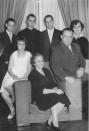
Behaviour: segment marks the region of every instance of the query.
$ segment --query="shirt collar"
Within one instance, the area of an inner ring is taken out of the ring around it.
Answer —
[[[8,35],[12,35],[12,32],[9,32],[7,29],[6,31]]]
[[[48,32],[53,32],[54,31],[54,27],[53,29],[49,30],[51,29],[47,29]]]

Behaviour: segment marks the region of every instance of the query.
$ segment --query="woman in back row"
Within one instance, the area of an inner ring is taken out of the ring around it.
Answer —
[[[73,35],[74,39],[73,39],[77,44],[78,42],[78,44],[80,47],[82,54],[85,59],[88,59],[88,48],[89,44],[88,39],[84,37],[83,32],[84,28],[84,24],[79,20],[73,20],[71,23],[70,27],[73,31]]]

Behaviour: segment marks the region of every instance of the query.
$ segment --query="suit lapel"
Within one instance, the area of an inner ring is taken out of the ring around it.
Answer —
[[[15,39],[15,36],[16,35],[12,34],[12,44]]]
[[[45,34],[47,42],[48,43],[50,44],[50,39],[49,38],[48,31],[46,29]]]
[[[54,28],[54,30],[51,43],[52,44],[55,38],[56,30]]]
[[[7,43],[12,43],[7,33],[5,31],[5,36],[7,40]]]

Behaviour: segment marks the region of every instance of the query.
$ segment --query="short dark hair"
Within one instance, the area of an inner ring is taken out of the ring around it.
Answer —
[[[82,21],[78,20],[73,20],[70,25],[70,27],[73,31],[74,25],[77,25],[79,22],[81,25],[82,31],[84,28],[84,23],[83,25]]]
[[[53,21],[54,19],[52,15],[46,15],[44,18],[44,22],[46,22],[46,18],[50,17],[50,19],[51,17]]]
[[[15,23],[16,23],[16,20],[12,18],[8,18],[7,20],[6,18],[5,24],[7,24],[11,21]]]
[[[62,36],[65,31],[69,31],[73,32],[71,28],[65,28],[63,29],[61,35],[62,33]]]
[[[43,55],[39,53],[34,53],[36,54],[32,55],[31,60],[31,64],[34,68],[35,66],[34,67],[35,62],[35,58],[38,56],[42,56],[44,60],[44,58]]]
[[[8,24],[10,21],[15,23],[16,25],[16,20],[12,18],[7,18],[9,19],[6,19],[4,26],[5,31],[7,29],[6,24]]]
[[[30,17],[34,17],[36,21],[36,16],[34,14],[30,14],[28,15],[26,20],[30,19],[28,18]]]
[[[27,41],[25,37],[21,36],[22,37],[17,37],[16,41],[17,45],[19,41],[21,41],[25,43],[25,49],[27,46]]]

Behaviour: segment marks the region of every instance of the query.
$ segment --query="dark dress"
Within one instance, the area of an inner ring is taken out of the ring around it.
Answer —
[[[39,109],[44,111],[50,108],[59,102],[65,104],[65,106],[69,106],[70,104],[70,102],[66,95],[64,94],[59,95],[55,93],[45,94],[43,94],[43,90],[44,88],[49,89],[53,89],[51,88],[57,87],[57,85],[54,81],[50,72],[48,69],[45,68],[43,69],[45,76],[40,73],[35,69],[32,70],[29,76],[29,80],[31,81],[32,87],[32,102],[34,101],[36,102],[38,107],[39,107]]]
[[[76,39],[74,37],[74,40],[80,47],[82,54],[85,59],[89,59],[88,53],[89,43],[88,41],[85,37],[81,37]]]

